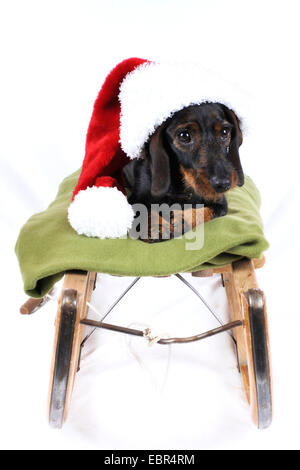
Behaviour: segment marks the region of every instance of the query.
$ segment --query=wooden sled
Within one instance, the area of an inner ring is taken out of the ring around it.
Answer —
[[[230,313],[230,322],[207,332],[187,338],[160,338],[158,344],[169,344],[173,342],[185,342],[196,341],[231,329],[237,350],[238,365],[247,399],[249,403],[253,422],[260,429],[267,428],[272,422],[272,387],[269,340],[265,296],[258,286],[254,269],[264,265],[264,260],[243,259],[224,267],[191,273],[195,276],[211,276],[217,274],[222,276],[223,284],[226,290]],[[90,299],[95,285],[96,273],[75,271],[66,273],[59,301],[55,325],[55,330],[53,354],[50,377],[49,394],[49,422],[52,427],[61,428],[67,417],[76,373],[79,368],[81,350],[85,340],[83,336],[84,325],[108,329],[134,335],[147,336],[148,332],[119,326],[87,319],[88,307],[87,303]],[[38,299],[30,299],[21,308],[21,313],[31,313],[42,300]],[[179,278],[188,284],[178,273]]]

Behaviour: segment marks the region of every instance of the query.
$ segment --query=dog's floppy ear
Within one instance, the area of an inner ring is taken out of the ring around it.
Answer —
[[[151,192],[152,196],[159,198],[166,194],[169,188],[170,184],[170,172],[169,157],[164,147],[163,134],[164,126],[160,126],[155,132],[150,139],[149,144],[149,152],[151,160],[152,181],[151,186]]]
[[[130,189],[132,189],[134,187],[135,181],[135,176],[136,160],[133,160],[123,167],[122,172],[122,177],[124,186]]]
[[[226,107],[226,113],[230,123],[234,125],[234,129],[233,136],[229,148],[229,158],[237,174],[238,178],[238,186],[242,186],[244,183],[244,175],[240,160],[239,153],[239,148],[242,143],[243,139],[242,133],[240,128],[240,124],[239,120],[235,114],[232,110]]]

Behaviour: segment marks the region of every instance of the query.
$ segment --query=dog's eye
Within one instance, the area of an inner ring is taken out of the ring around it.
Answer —
[[[227,139],[227,138],[230,134],[230,128],[225,126],[226,127],[223,127],[221,131],[220,136],[223,139]]]
[[[187,130],[182,130],[178,132],[177,136],[181,143],[187,143],[191,142],[191,135],[189,131]]]

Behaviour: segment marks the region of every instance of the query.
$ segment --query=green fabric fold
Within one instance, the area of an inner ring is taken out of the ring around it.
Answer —
[[[193,235],[199,237],[204,229],[204,243],[201,249],[187,249],[187,243],[191,244],[193,240],[187,239],[191,233],[181,238],[160,243],[148,244],[131,238],[102,240],[77,234],[70,225],[67,218],[67,210],[71,200],[73,190],[80,174],[79,169],[61,183],[56,199],[45,211],[32,216],[21,229],[16,245],[16,252],[23,279],[25,292],[32,297],[44,296],[66,271],[73,270],[93,271],[124,276],[153,276],[173,274],[179,272],[191,272],[212,267],[220,267],[243,257],[260,258],[268,247],[263,231],[263,226],[259,211],[260,205],[260,195],[252,180],[246,176],[244,186],[227,192],[228,212],[226,216],[207,222],[201,227],[196,228]]]

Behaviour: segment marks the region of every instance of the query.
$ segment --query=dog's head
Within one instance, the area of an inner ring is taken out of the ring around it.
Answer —
[[[242,134],[239,120],[233,111],[229,109],[224,105],[217,103],[204,103],[200,105],[192,105],[177,112],[157,129],[148,142],[148,151],[152,174],[152,181],[151,192],[154,197],[161,197],[167,192],[171,182],[171,167],[176,161],[186,187],[192,188],[195,193],[208,200],[218,200],[223,193],[237,185],[241,187],[244,183],[244,176],[239,157],[239,148],[242,142]]]

